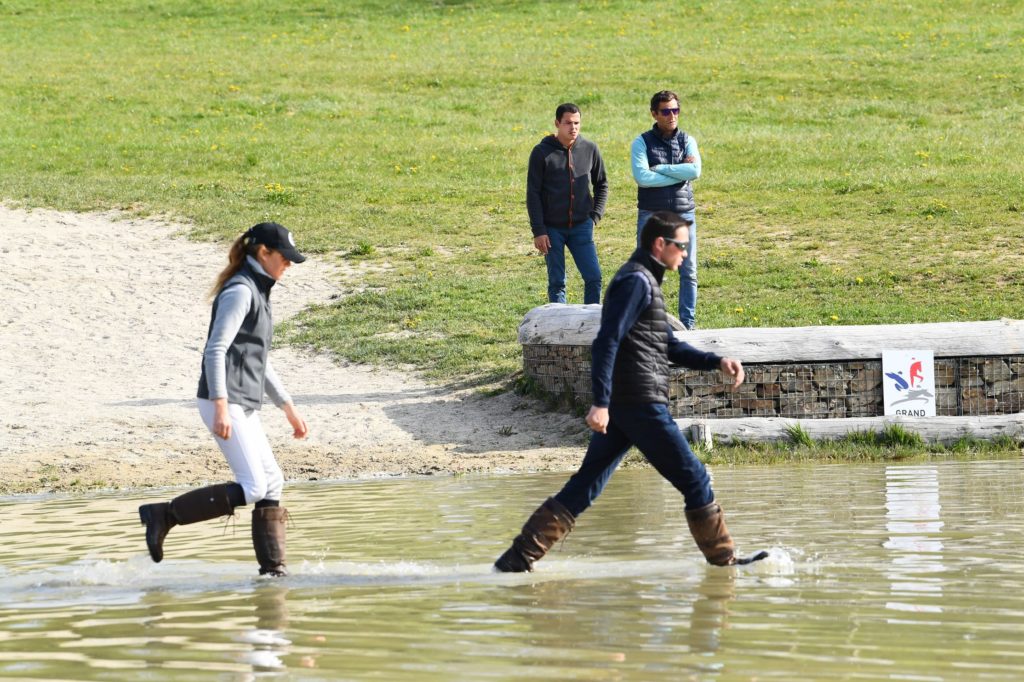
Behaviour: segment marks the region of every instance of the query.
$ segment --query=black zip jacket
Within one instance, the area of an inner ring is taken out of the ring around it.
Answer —
[[[547,234],[547,228],[570,228],[591,218],[596,225],[603,216],[608,194],[608,185],[603,161],[596,144],[579,136],[570,149],[565,148],[554,135],[549,135],[534,147],[529,158],[527,181],[526,202],[532,232],[535,237]]]

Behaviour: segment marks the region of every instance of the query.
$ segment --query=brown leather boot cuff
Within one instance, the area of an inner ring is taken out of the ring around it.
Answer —
[[[734,544],[724,520],[724,515],[720,506],[716,501],[698,509],[685,511],[691,535],[709,563],[720,566],[729,565],[735,562]]]

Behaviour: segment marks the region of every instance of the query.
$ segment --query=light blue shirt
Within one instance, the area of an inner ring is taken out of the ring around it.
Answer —
[[[638,185],[642,187],[664,187],[699,178],[701,173],[701,160],[696,141],[693,136],[687,134],[687,142],[684,156],[694,156],[694,162],[677,164],[661,164],[651,167],[648,162],[647,147],[642,134],[633,141],[630,151],[632,174]]]

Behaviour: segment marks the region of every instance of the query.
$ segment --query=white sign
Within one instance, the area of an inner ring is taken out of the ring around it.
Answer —
[[[936,409],[933,350],[888,350],[882,352],[882,373],[884,412],[886,416],[894,415],[927,417],[936,415]]]

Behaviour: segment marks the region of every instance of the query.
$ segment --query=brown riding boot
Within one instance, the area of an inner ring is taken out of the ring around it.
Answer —
[[[154,562],[160,562],[163,557],[163,542],[170,529],[177,525],[186,525],[232,514],[234,508],[230,500],[228,489],[229,484],[218,484],[187,492],[175,498],[170,502],[147,504],[139,507],[140,520],[146,527],[146,541],[148,550]]]
[[[708,562],[713,565],[724,566],[735,564],[736,560],[733,541],[724,520],[724,515],[720,506],[716,501],[697,509],[685,512],[691,534]]]
[[[269,506],[254,509],[252,515],[252,538],[256,557],[260,567],[259,571],[260,575],[269,575],[277,577],[288,576],[285,561],[286,533],[286,522],[289,516],[286,508]]]
[[[535,510],[509,548],[494,564],[497,570],[503,572],[531,572],[533,563],[543,557],[553,546],[573,529],[575,522],[575,516],[552,496]]]

